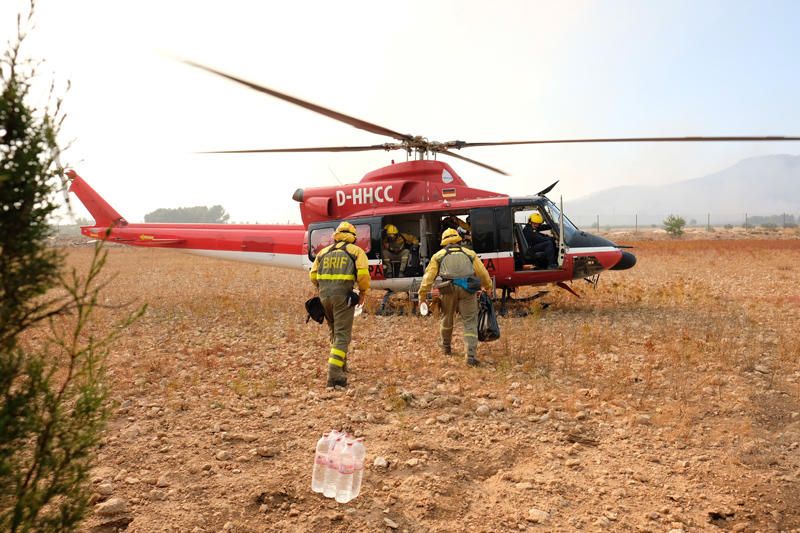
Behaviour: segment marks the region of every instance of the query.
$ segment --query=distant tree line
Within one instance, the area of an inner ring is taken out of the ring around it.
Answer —
[[[228,223],[230,216],[221,205],[215,205],[211,207],[203,206],[172,208],[160,208],[145,215],[144,220],[147,223],[165,223],[169,222],[180,223]]]
[[[784,225],[788,227],[796,227],[797,221],[794,215],[790,214],[783,214],[779,215],[759,216],[752,216],[748,217],[748,224],[753,226],[776,227],[780,227]]]

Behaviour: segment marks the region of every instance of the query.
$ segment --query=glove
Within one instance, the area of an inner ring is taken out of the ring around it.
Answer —
[[[348,305],[350,307],[355,307],[359,302],[360,298],[358,294],[351,290],[347,297]]]

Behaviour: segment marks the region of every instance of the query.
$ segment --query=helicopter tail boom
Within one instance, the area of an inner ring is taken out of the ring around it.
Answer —
[[[70,191],[76,194],[96,221],[93,225],[81,226],[81,233],[89,238],[132,246],[152,248],[168,248],[204,256],[297,269],[306,269],[310,266],[305,245],[306,230],[303,225],[259,224],[192,223],[129,223],[74,171],[70,170],[67,174],[71,182]]]

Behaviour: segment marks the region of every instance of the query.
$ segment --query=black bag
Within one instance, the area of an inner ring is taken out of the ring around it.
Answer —
[[[313,297],[305,302],[305,307],[308,314],[306,321],[306,323],[311,319],[321,324],[324,322],[325,318],[324,308],[319,297]]]
[[[496,340],[500,338],[500,330],[496,315],[491,300],[485,292],[482,292],[479,297],[478,328],[478,339],[482,342],[487,342]]]

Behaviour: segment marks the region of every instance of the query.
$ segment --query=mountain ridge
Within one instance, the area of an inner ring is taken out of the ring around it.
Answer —
[[[633,224],[638,217],[638,224],[658,224],[669,214],[682,215],[687,221],[693,219],[705,221],[709,213],[714,224],[741,223],[746,215],[800,214],[800,155],[784,154],[775,154],[746,158],[725,169],[707,175],[662,185],[624,185],[598,191],[569,202],[565,209],[570,218],[579,225],[594,225],[599,215],[601,225]]]

